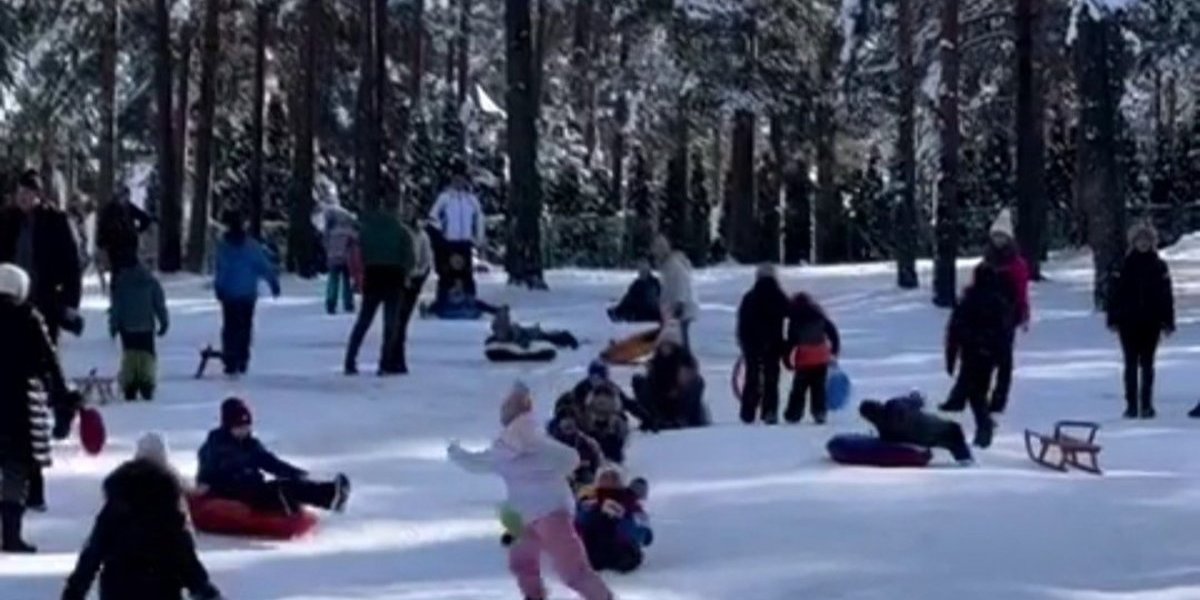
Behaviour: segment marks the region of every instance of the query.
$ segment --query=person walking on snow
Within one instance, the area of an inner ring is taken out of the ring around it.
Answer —
[[[548,595],[541,573],[541,554],[548,554],[555,570],[564,583],[585,600],[613,600],[612,592],[590,565],[584,546],[575,529],[572,516],[573,499],[566,480],[579,463],[577,451],[545,436],[532,412],[532,398],[528,388],[518,381],[503,403],[500,412],[501,433],[488,449],[478,452],[465,451],[457,442],[452,442],[446,451],[450,460],[468,472],[499,475],[504,481],[507,492],[506,509],[519,516],[521,523],[514,542],[509,548],[509,568],[526,600],[546,600]]]
[[[407,370],[403,336],[397,334],[398,321],[402,315],[401,307],[415,264],[415,248],[412,234],[402,223],[394,206],[372,209],[365,214],[361,222],[361,245],[364,268],[363,301],[349,340],[344,363],[344,373],[351,376],[358,374],[357,357],[364,339],[381,307],[383,311],[383,332],[377,374],[381,376],[406,374]]]
[[[1107,324],[1110,329],[1118,333],[1124,358],[1124,389],[1126,404],[1125,418],[1152,418],[1156,416],[1153,400],[1156,354],[1162,336],[1170,336],[1175,330],[1174,294],[1169,267],[1157,252],[1157,233],[1149,223],[1134,225],[1129,234],[1130,250],[1110,287],[1107,310]]]
[[[111,305],[109,311],[109,330],[112,337],[119,337],[122,345],[121,367],[118,380],[126,400],[133,401],[139,397],[148,401],[153,399],[156,387],[157,371],[155,336],[165,336],[169,327],[169,318],[164,292],[158,279],[143,265],[135,263],[117,272],[113,279],[111,290]]]
[[[744,361],[745,378],[740,415],[743,422],[749,424],[755,422],[760,416],[764,423],[772,425],[778,423],[779,397],[779,387],[782,361],[785,353],[784,325],[789,307],[789,301],[778,280],[774,266],[763,265],[758,268],[755,285],[743,298],[739,307],[737,325],[737,337]]]
[[[29,276],[14,264],[0,264],[0,331],[4,331],[4,343],[0,345],[0,550],[7,553],[33,553],[37,550],[22,539],[23,516],[27,507],[36,507],[34,499],[44,503],[44,498],[33,498],[34,493],[43,494],[43,490],[34,490],[41,477],[41,470],[51,464],[51,411],[54,418],[53,436],[59,439],[65,438],[70,430],[70,423],[80,404],[79,396],[68,391],[57,354],[38,310],[27,301],[30,287]]]
[[[199,559],[183,505],[183,491],[176,475],[166,466],[153,459],[138,457],[119,466],[104,482],[105,501],[61,596],[61,600],[84,600],[99,572],[99,600],[123,600],[135,598],[150,600],[182,600],[185,588],[196,600],[218,600],[222,595],[211,583],[207,572]]]
[[[841,341],[838,329],[819,304],[808,294],[801,292],[792,297],[788,310],[788,324],[786,365],[794,371],[793,382],[784,416],[785,420],[791,425],[803,420],[808,402],[811,397],[811,413],[815,422],[819,425],[825,424],[827,413],[826,384],[830,366],[841,353]]]
[[[991,242],[985,254],[984,263],[997,271],[1004,279],[1013,302],[1014,317],[1008,332],[1009,341],[1004,354],[998,357],[995,384],[990,402],[990,412],[1001,414],[1005,412],[1011,390],[1014,365],[1015,340],[1017,329],[1028,331],[1031,319],[1031,306],[1029,296],[1030,270],[1015,241],[1012,213],[1009,209],[1003,209],[990,230]]]
[[[57,345],[61,329],[80,336],[84,325],[79,310],[82,293],[82,274],[78,248],[66,214],[51,204],[43,201],[37,171],[29,170],[20,176],[14,204],[0,210],[0,262],[16,264],[27,274],[30,280],[29,299],[41,314],[52,342]]]
[[[228,211],[225,216],[226,231],[217,247],[214,287],[216,296],[222,307],[222,357],[227,375],[242,375],[247,372],[250,359],[256,307],[259,293],[259,281],[266,281],[273,297],[278,298],[280,294],[280,284],[276,271],[260,243],[248,235],[242,214],[237,211]]]
[[[343,474],[338,474],[332,482],[320,482],[310,481],[306,472],[278,458],[253,436],[250,408],[241,399],[229,398],[221,404],[221,426],[209,433],[198,453],[199,462],[197,482],[205,494],[241,502],[257,510],[287,514],[292,514],[307,505],[342,512],[349,498],[350,480]],[[268,481],[262,476],[265,471],[276,478]]]
[[[413,243],[414,257],[413,267],[410,273],[405,287],[402,291],[402,296],[391,343],[397,373],[408,373],[407,356],[407,348],[408,330],[426,281],[433,268],[433,252],[430,238],[423,228],[421,223],[417,222],[410,229]]]
[[[693,288],[691,263],[682,252],[674,250],[666,237],[660,235],[654,240],[651,251],[662,278],[662,288],[660,302],[663,323],[675,320],[679,322],[683,346],[690,350],[690,329],[693,322],[698,316],[699,308],[696,302]]]
[[[468,296],[474,297],[476,293],[473,272],[473,252],[475,248],[484,248],[486,224],[479,197],[472,191],[466,163],[457,159],[452,166],[452,174],[449,186],[439,194],[429,215],[441,238],[440,243],[444,250],[439,259],[439,277],[445,275],[449,256],[460,256],[465,263],[463,268]],[[439,283],[441,290],[449,285]]]
[[[354,253],[358,251],[358,221],[354,214],[339,206],[332,204],[324,208],[324,242],[326,253],[328,270],[326,296],[326,308],[328,315],[336,314],[340,295],[344,312],[350,313],[355,311],[354,290],[351,269],[351,261]]]
[[[973,282],[966,290],[951,315],[946,334],[946,372],[953,377],[957,366],[958,378],[954,387],[971,407],[976,422],[975,445],[987,449],[991,444],[995,426],[987,395],[994,374],[1006,356],[1011,355],[1013,321],[1015,317],[1005,276],[985,262],[976,268]]]

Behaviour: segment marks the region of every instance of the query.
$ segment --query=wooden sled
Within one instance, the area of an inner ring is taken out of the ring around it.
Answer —
[[[195,374],[195,379],[201,379],[203,378],[209,362],[213,359],[223,360],[223,356],[221,352],[211,347],[213,346],[207,346],[200,351],[200,362],[197,370]]]
[[[97,404],[104,405],[115,399],[115,378],[109,377],[101,377],[97,375],[97,369],[92,368],[87,376],[75,378],[72,381],[86,404]]]
[[[657,340],[661,332],[661,327],[656,327],[646,331],[636,334],[622,340],[610,342],[609,346],[600,354],[601,360],[607,364],[627,366],[639,364],[648,358],[654,351]]]
[[[1030,459],[1043,466],[1062,472],[1067,472],[1069,466],[1096,475],[1103,474],[1098,462],[1098,455],[1103,448],[1096,442],[1096,436],[1100,426],[1094,423],[1074,421],[1061,421],[1056,424],[1053,435],[1049,436],[1029,430],[1025,430],[1025,443]]]

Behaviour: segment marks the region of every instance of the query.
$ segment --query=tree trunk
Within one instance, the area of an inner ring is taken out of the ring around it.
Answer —
[[[288,251],[288,267],[304,277],[311,277],[315,271],[314,253],[316,238],[310,217],[313,209],[313,193],[315,174],[314,139],[317,107],[319,100],[318,77],[320,43],[323,13],[322,0],[307,0],[305,4],[304,26],[304,40],[302,48],[302,89],[297,104],[296,143],[293,160],[293,173]]]
[[[1092,18],[1092,11],[1083,10],[1078,16],[1078,35],[1075,46],[1077,87],[1081,99],[1079,121],[1076,189],[1080,204],[1088,214],[1088,233],[1094,261],[1094,302],[1098,309],[1104,308],[1110,283],[1125,253],[1125,192],[1118,169],[1119,116],[1123,79],[1116,62],[1122,49],[1121,30],[1112,16],[1104,16],[1098,21]]]
[[[458,106],[461,108],[468,98],[470,81],[471,18],[472,0],[460,0],[458,42],[457,48],[458,54],[456,58],[458,64],[457,73],[458,78],[457,85],[457,94]]]
[[[387,69],[387,39],[389,34],[388,21],[388,0],[375,0],[374,38],[375,42],[374,87],[375,132],[373,140],[375,155],[373,167],[376,180],[376,189],[381,198],[379,203],[387,205],[389,198],[397,202],[400,197],[398,190],[393,194],[389,194],[389,188],[385,183],[384,169],[388,136],[386,127],[387,103],[390,82]]]
[[[379,185],[380,167],[379,144],[377,134],[380,121],[376,93],[378,71],[376,65],[375,54],[377,44],[375,22],[380,16],[375,14],[375,0],[360,0],[360,25],[361,47],[359,101],[359,113],[357,117],[358,142],[361,155],[359,159],[362,174],[359,179],[360,187],[359,196],[361,205],[365,210],[379,209],[381,197]]]
[[[960,150],[961,140],[959,108],[960,34],[960,0],[945,0],[942,4],[941,41],[940,45],[942,74],[939,103],[939,111],[941,119],[941,148],[937,211],[935,268],[934,273],[934,304],[940,307],[951,307],[955,305],[957,285],[958,227]]]
[[[837,180],[837,158],[836,154],[837,124],[834,104],[837,84],[835,72],[839,55],[838,33],[828,32],[822,51],[819,68],[821,89],[816,105],[815,130],[817,178],[817,201],[815,213],[815,244],[818,263],[828,263],[845,258],[847,254],[845,213]]]
[[[199,120],[197,134],[195,187],[192,202],[189,228],[187,262],[188,270],[194,273],[201,273],[205,265],[211,201],[211,189],[214,142],[216,81],[219,56],[221,0],[206,0],[202,40],[199,109]]]
[[[100,129],[98,155],[99,153],[100,173],[98,185],[98,200],[100,208],[112,201],[116,188],[117,136],[116,124],[116,70],[120,19],[119,0],[105,0],[100,42],[100,77],[101,81],[100,102]]]
[[[572,95],[575,123],[583,137],[585,149],[585,164],[590,165],[595,146],[595,127],[593,113],[593,84],[592,80],[593,30],[595,9],[594,0],[578,0],[575,8],[574,31],[574,45],[571,59],[572,67]]]
[[[175,157],[175,139],[172,132],[174,115],[172,108],[172,57],[170,12],[168,0],[156,0],[156,45],[155,86],[157,102],[158,142],[158,204],[160,220],[158,269],[166,273],[177,272],[181,266],[181,247],[182,213],[180,200],[176,195],[175,177],[178,172]]]
[[[419,113],[423,91],[423,78],[425,70],[425,30],[424,26],[425,6],[425,0],[414,0],[411,4],[410,21],[408,25],[409,38],[408,43],[410,105],[414,115]]]
[[[188,127],[189,122],[191,62],[194,45],[194,28],[189,22],[181,33],[181,41],[177,98],[175,109],[175,120],[174,133],[176,149],[175,154],[176,170],[175,193],[181,208],[184,204],[187,169]]]
[[[511,175],[508,253],[509,283],[537,288],[545,288],[541,255],[541,186],[537,164],[537,119],[539,99],[535,85],[535,73],[530,0],[506,0],[505,27],[507,50],[507,139]]]
[[[732,196],[726,199],[726,205],[729,210],[729,250],[733,259],[742,262],[756,261],[759,248],[756,223],[757,190],[755,172],[755,140],[758,117],[749,108],[741,107],[735,111],[731,153],[732,185]],[[757,69],[757,23],[755,15],[748,15],[742,26],[740,52],[742,61],[739,85],[745,92],[749,91]]]
[[[1047,216],[1047,204],[1045,184],[1045,157],[1044,120],[1039,43],[1040,0],[1017,0],[1016,12],[1017,92],[1016,104],[1017,164],[1017,240],[1030,269],[1033,280],[1041,280],[1041,261],[1045,244],[1045,232]]]
[[[626,145],[626,139],[629,116],[629,105],[627,96],[623,87],[618,86],[616,102],[614,113],[614,131],[611,143],[610,159],[611,163],[610,169],[611,177],[608,194],[610,207],[617,211],[626,210],[624,195]],[[630,49],[629,35],[622,30],[619,34],[618,74],[623,74],[628,64]]]
[[[786,207],[784,259],[785,264],[794,265],[812,261],[812,214],[811,187],[808,174],[808,167],[803,160],[797,160],[785,174],[785,199]]]
[[[665,195],[665,203],[660,225],[660,232],[667,236],[674,249],[685,249],[691,246],[688,215],[689,205],[688,171],[689,165],[689,126],[686,109],[682,99],[677,99],[676,110],[672,129],[673,137],[673,151],[668,163]]]
[[[252,122],[251,126],[252,146],[252,158],[250,178],[250,203],[249,218],[251,235],[261,241],[264,204],[265,123],[266,81],[266,51],[270,29],[270,23],[274,7],[267,2],[261,1],[256,5],[255,36],[255,73]]]
[[[897,154],[899,176],[897,185],[900,196],[897,213],[894,244],[897,264],[897,283],[901,289],[916,289],[919,285],[916,263],[919,233],[916,194],[916,92],[918,75],[915,68],[913,0],[899,0],[898,68],[900,80],[898,149]]]

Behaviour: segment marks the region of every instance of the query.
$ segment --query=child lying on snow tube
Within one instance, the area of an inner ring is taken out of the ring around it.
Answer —
[[[491,334],[485,343],[485,354],[492,362],[551,362],[556,356],[556,348],[578,349],[579,344],[576,338],[568,331],[544,330],[539,326],[527,327],[512,321],[510,307],[502,306],[497,311],[491,325]]]
[[[860,415],[875,427],[882,441],[899,444],[909,444],[926,448],[942,448],[948,450],[957,462],[964,465],[972,464],[973,458],[961,426],[955,422],[924,411],[924,397],[915,391],[907,395],[890,399],[886,403],[870,400],[864,401],[859,408]]]
[[[196,530],[212,533],[279,538],[294,537],[311,528],[316,520],[304,509],[314,507],[341,512],[347,503],[350,491],[350,482],[344,474],[338,474],[333,482],[315,482],[307,479],[306,472],[281,460],[268,450],[253,436],[251,411],[242,400],[230,397],[221,406],[221,426],[211,432],[199,451],[198,493],[188,499]],[[268,481],[263,472],[273,475],[275,479]]]
[[[606,469],[597,476],[596,484],[580,493],[575,523],[587,551],[590,563],[596,570],[612,570],[622,573],[628,573],[637,569],[644,560],[643,549],[653,543],[653,536],[648,517],[642,505],[649,490],[645,479],[637,478],[627,486],[623,483],[621,475],[616,469]]]

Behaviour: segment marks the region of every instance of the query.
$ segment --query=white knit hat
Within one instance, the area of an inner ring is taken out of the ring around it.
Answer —
[[[1015,239],[1015,229],[1011,210],[1006,208],[1001,211],[991,226],[989,233],[994,236],[997,235],[1003,235],[1011,239]]]
[[[6,296],[14,299],[23,304],[28,298],[30,285],[30,279],[27,273],[19,266],[9,263],[0,264],[0,296]]]
[[[152,432],[148,432],[141,437],[137,442],[134,458],[155,462],[164,466],[168,464],[168,450],[166,440],[162,435]]]

